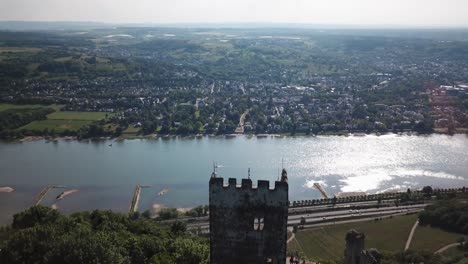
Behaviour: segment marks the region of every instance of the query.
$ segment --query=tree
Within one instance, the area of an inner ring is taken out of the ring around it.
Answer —
[[[200,243],[196,243],[194,240],[182,238],[177,238],[174,244],[176,260],[174,263],[179,264],[208,264],[209,249],[207,245],[201,245]]]
[[[8,231],[8,236],[3,236],[0,245],[0,263],[45,263],[69,264],[84,263],[101,263],[105,264],[118,263],[166,263],[208,263],[208,244],[206,239],[192,236],[187,233],[185,224],[181,222],[176,222],[170,227],[160,226],[157,222],[143,218],[135,218],[136,214],[126,215],[105,211],[81,212],[66,216],[60,214],[55,210],[46,207],[36,206],[14,216],[14,221],[15,228]]]
[[[118,126],[115,130],[114,135],[114,137],[118,137],[122,135],[123,131],[122,127]]]
[[[140,218],[140,213],[137,211],[134,212],[130,215],[131,219],[135,220],[136,219]]]
[[[425,186],[424,188],[423,186],[422,192],[423,192],[425,196],[431,196],[433,192],[433,188],[430,186]]]
[[[445,200],[441,200],[435,203],[428,205],[424,211],[419,212],[419,220],[422,225],[429,225],[441,228],[442,229],[453,232],[457,232],[465,234],[468,234],[468,205],[459,201],[455,199],[449,199]]]
[[[149,219],[151,216],[151,212],[149,210],[145,210],[142,214],[142,217]]]
[[[155,255],[151,258],[149,263],[154,264],[171,264],[175,263],[175,261],[173,257],[169,254],[167,253],[163,253],[161,254]]]
[[[30,208],[23,212],[14,215],[13,220],[12,227],[18,229],[22,229],[31,227],[45,223],[54,223],[58,221],[61,216],[58,212],[59,211],[39,205],[38,206],[34,206]]]
[[[185,223],[180,221],[175,221],[171,226],[171,232],[174,234],[178,235],[182,233],[185,233],[187,229],[187,227]]]
[[[188,212],[188,214],[194,217],[199,217],[204,215],[204,213],[205,207],[203,206],[198,206],[194,208]]]
[[[164,208],[160,211],[159,215],[159,219],[164,220],[172,219],[176,219],[178,216],[178,212],[176,208]]]
[[[414,131],[415,131],[422,134],[431,133],[433,132],[433,121],[429,119],[425,119],[425,120],[419,122],[415,124],[414,129],[413,127]]]

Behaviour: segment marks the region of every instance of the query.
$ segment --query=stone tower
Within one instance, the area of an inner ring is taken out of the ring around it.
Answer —
[[[345,241],[346,239],[345,260],[345,264],[360,264],[361,253],[364,249],[365,245],[365,235],[362,233],[358,232],[355,230],[350,230],[346,235]]]
[[[382,257],[380,253],[377,249],[364,249],[365,245],[365,235],[355,230],[350,230],[346,235],[345,241],[346,239],[345,260],[344,264],[380,264]]]
[[[281,181],[276,181],[274,189],[270,189],[269,181],[259,180],[257,186],[253,188],[251,179],[242,179],[241,184],[237,185],[236,179],[230,178],[225,186],[222,178],[218,178],[217,173],[213,173],[209,183],[210,236],[210,264],[265,263],[286,263],[287,220],[288,216],[288,191],[287,172],[283,170]]]

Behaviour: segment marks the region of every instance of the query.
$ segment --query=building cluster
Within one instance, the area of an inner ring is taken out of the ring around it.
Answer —
[[[446,127],[451,125],[462,127],[466,125],[467,111],[459,107],[456,98],[467,95],[468,86],[464,84],[436,87],[425,93],[420,93],[414,98],[401,98],[388,102],[377,102],[362,95],[366,93],[374,93],[379,97],[379,91],[383,91],[393,82],[398,81],[389,74],[378,74],[370,77],[375,83],[366,88],[356,84],[344,77],[338,79],[322,77],[315,77],[315,82],[307,86],[283,85],[276,83],[249,83],[234,81],[203,81],[197,85],[176,87],[161,87],[150,82],[124,81],[110,78],[92,82],[84,80],[74,82],[66,81],[52,81],[45,83],[29,80],[24,88],[15,90],[3,99],[9,101],[21,99],[33,99],[46,102],[51,102],[65,105],[64,110],[83,111],[120,112],[122,118],[133,116],[131,123],[144,123],[150,117],[180,125],[186,123],[185,116],[177,117],[177,111],[184,107],[192,108],[196,111],[203,128],[212,127],[210,133],[234,133],[232,126],[237,126],[242,113],[249,109],[244,121],[244,133],[283,133],[288,132],[309,133],[347,131],[392,131],[412,130],[416,124],[429,117],[434,117],[435,127]],[[432,105],[427,105],[427,96],[431,101]],[[219,128],[228,124],[228,130]]]
[[[432,116],[435,121],[434,125],[436,129],[445,129],[452,133],[455,132],[455,128],[466,127],[468,123],[468,112],[462,107],[460,107],[460,98],[468,98],[468,85],[464,83],[457,83],[459,84],[434,86],[427,90],[428,92],[433,111]]]

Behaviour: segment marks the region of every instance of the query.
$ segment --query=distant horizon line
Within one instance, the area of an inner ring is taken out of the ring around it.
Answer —
[[[250,21],[252,22],[116,22],[94,21],[55,20],[4,20],[0,19],[0,23],[33,23],[42,24],[80,24],[116,26],[156,27],[183,27],[196,28],[201,26],[213,28],[219,27],[236,28],[305,28],[303,29],[310,28],[347,29],[468,29],[468,25],[457,25],[443,24],[421,25],[397,24],[356,24],[322,23],[289,22],[266,22],[260,21],[256,22]]]

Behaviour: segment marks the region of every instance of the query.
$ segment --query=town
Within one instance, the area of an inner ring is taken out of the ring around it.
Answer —
[[[220,135],[243,134],[313,135],[326,134],[337,135],[392,132],[443,133],[466,133],[468,129],[468,76],[466,54],[458,51],[468,49],[468,44],[458,39],[464,34],[454,34],[453,39],[445,40],[436,32],[427,32],[411,38],[395,36],[384,30],[375,32],[373,36],[361,35],[359,31],[342,33],[333,31],[269,29],[260,30],[236,29],[125,28],[82,31],[0,32],[0,99],[2,103],[0,134],[5,140],[31,136],[120,137],[125,138],[152,135]],[[81,113],[82,117],[68,119],[66,112]],[[87,113],[103,113],[95,118],[88,118]],[[64,114],[60,119],[52,117],[58,113]]]

